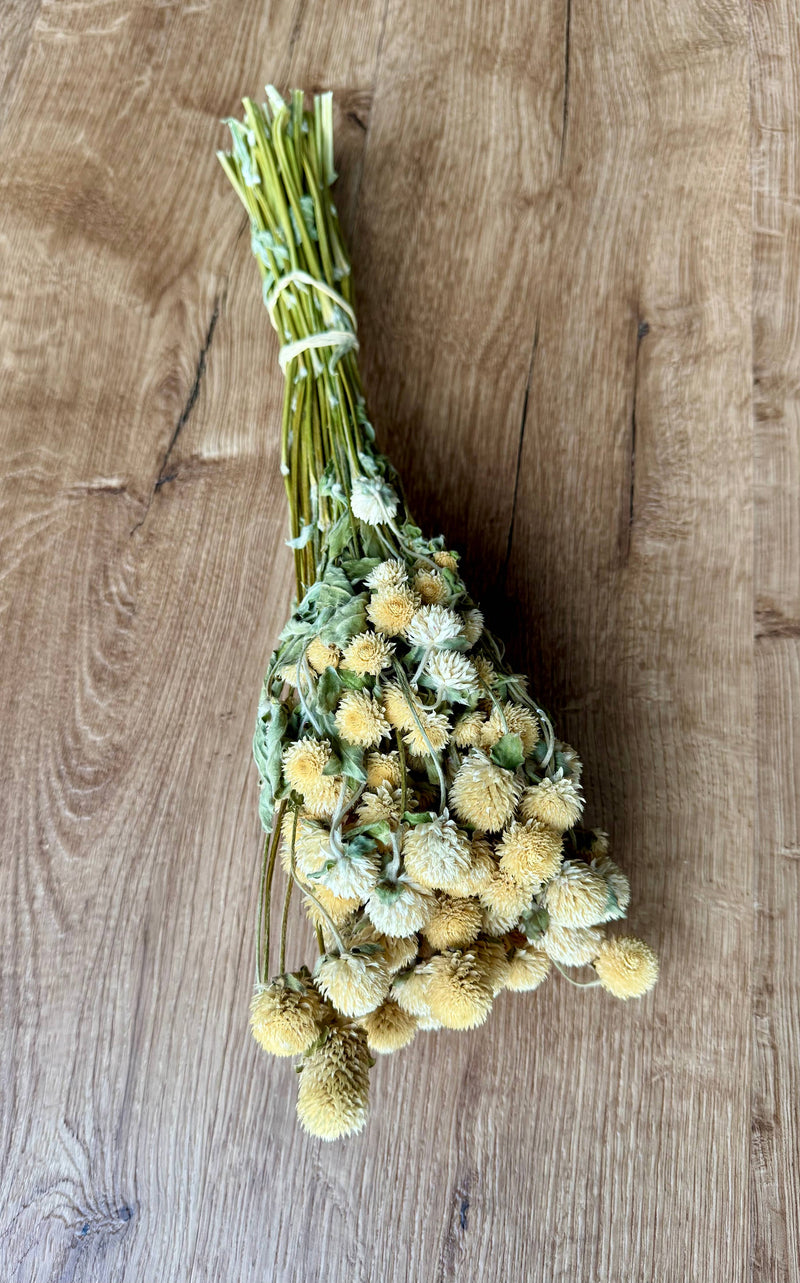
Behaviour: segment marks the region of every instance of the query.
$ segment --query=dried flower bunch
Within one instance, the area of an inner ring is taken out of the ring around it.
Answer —
[[[329,1140],[358,1131],[366,1121],[371,1053],[396,1052],[423,1030],[468,1030],[484,1023],[500,990],[533,991],[553,968],[594,967],[595,983],[622,1000],[646,993],[657,979],[654,951],[633,936],[607,933],[606,924],[624,917],[629,901],[629,881],[610,857],[607,835],[582,828],[581,764],[574,750],[557,739],[546,711],[528,692],[526,678],[510,671],[443,538],[427,539],[409,517],[397,476],[374,444],[356,361],[357,343],[350,270],[329,188],[334,180],[331,96],[319,95],[308,113],[298,90],[287,105],[271,86],[263,108],[245,99],[245,122],[229,121],[234,148],[219,157],[248,214],[267,310],[281,340],[280,363],[286,377],[281,464],[288,496],[298,601],[269,662],[253,749],[261,780],[260,815],[266,833],[258,911],[252,1031],[260,1046],[278,1056],[300,1056],[298,1115],[308,1132]],[[285,971],[288,906],[295,885],[316,931],[319,954],[312,970]],[[271,903],[277,865],[286,873],[277,974],[270,972]]]

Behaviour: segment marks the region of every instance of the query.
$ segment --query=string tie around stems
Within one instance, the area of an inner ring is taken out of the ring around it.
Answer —
[[[305,351],[330,347],[335,349],[330,363],[331,367],[350,350],[358,350],[359,346],[356,334],[357,324],[354,310],[338,292],[325,282],[300,269],[296,269],[280,277],[265,298],[265,303],[273,327],[280,333],[275,314],[275,307],[280,295],[285,288],[297,284],[309,287],[331,300],[349,320],[352,329],[335,328],[314,333],[283,345],[279,352],[279,364],[284,375],[290,362]]]

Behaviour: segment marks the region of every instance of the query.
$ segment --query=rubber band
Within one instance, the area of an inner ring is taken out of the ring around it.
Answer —
[[[349,351],[360,349],[356,336],[357,323],[354,310],[338,292],[325,282],[313,277],[301,269],[295,269],[280,277],[264,301],[273,327],[280,332],[274,313],[275,306],[282,291],[292,284],[306,285],[331,299],[335,304],[352,322],[352,330],[335,329],[319,332],[285,344],[279,349],[279,364],[284,375],[289,363],[303,352],[331,347],[336,348],[329,365],[329,369]]]

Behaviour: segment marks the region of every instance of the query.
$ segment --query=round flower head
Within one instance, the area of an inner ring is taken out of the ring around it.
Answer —
[[[419,1031],[436,1031],[440,1030],[444,1027],[441,1022],[430,1015],[418,1017],[417,1022],[417,1027]]]
[[[493,665],[489,659],[483,655],[479,655],[474,658],[475,666],[482,686],[492,689],[497,685],[497,675]]]
[[[332,1140],[359,1132],[367,1120],[370,1058],[365,1031],[337,1021],[327,1028],[327,1036],[321,1046],[305,1058],[299,1076],[297,1110],[299,1120],[307,1132],[316,1137]]]
[[[425,711],[424,707],[418,697],[412,692],[408,695],[397,683],[387,683],[382,694],[384,713],[390,725],[399,730],[406,730],[416,725],[414,713],[421,718]]]
[[[403,736],[404,740],[413,755],[420,757],[430,756],[432,751],[437,754],[446,746],[449,736],[450,725],[446,714],[423,709],[418,715],[419,726],[415,720]]]
[[[361,901],[370,894],[377,882],[380,871],[380,859],[375,851],[360,851],[352,846],[346,846],[340,851],[329,853],[327,858],[312,881],[312,892],[315,886],[324,886],[334,895],[341,898],[355,898]]]
[[[402,782],[402,778],[397,749],[387,753],[371,752],[367,755],[365,763],[367,788],[377,790],[383,783],[393,789],[399,788]]]
[[[379,743],[381,738],[390,734],[390,728],[380,703],[374,699],[372,695],[362,691],[347,691],[340,699],[335,716],[336,725],[341,737],[351,744],[366,747],[372,747]]]
[[[521,782],[511,772],[492,763],[484,752],[473,749],[460,767],[450,788],[450,802],[458,817],[471,826],[489,832],[496,832],[502,829],[513,816],[521,788]]]
[[[615,862],[606,855],[602,855],[593,857],[590,868],[604,879],[611,893],[610,899],[611,903],[607,907],[606,920],[617,919],[624,917],[630,902],[630,884],[627,877]]]
[[[471,608],[464,612],[463,618],[462,633],[466,639],[470,647],[476,644],[483,632],[484,626],[484,618],[482,612],[476,608]]]
[[[379,675],[383,669],[391,666],[395,647],[381,635],[367,630],[353,637],[344,650],[341,667],[358,675]]]
[[[377,630],[389,637],[402,634],[411,622],[420,604],[420,600],[417,594],[407,586],[402,585],[385,587],[373,594],[367,607],[367,616]]]
[[[449,590],[443,575],[438,571],[426,568],[420,568],[415,572],[412,585],[424,604],[439,604],[448,596]]]
[[[550,968],[550,959],[544,950],[534,945],[527,945],[514,950],[509,960],[509,967],[505,982],[506,989],[518,992],[533,991],[545,980]]]
[[[433,681],[439,694],[446,689],[462,693],[468,693],[475,690],[477,685],[477,678],[474,666],[468,658],[457,651],[434,651],[429,657],[425,671]]]
[[[315,967],[315,980],[318,989],[343,1016],[360,1017],[375,1009],[382,1002],[389,990],[390,980],[389,973],[379,955],[364,955],[352,953],[344,953],[339,956],[326,954],[320,956]]]
[[[447,569],[454,573],[457,573],[458,567],[458,562],[456,557],[453,553],[444,550],[440,550],[433,553],[433,559],[437,565],[444,569]]]
[[[560,741],[556,741],[555,746],[559,759],[563,759],[565,771],[568,777],[578,786],[582,773],[582,764],[574,748]]]
[[[477,937],[481,927],[482,917],[480,907],[477,900],[451,896],[443,893],[438,896],[437,908],[428,923],[423,929],[423,933],[434,950],[441,951],[451,948],[463,948],[471,944]]]
[[[312,817],[322,820],[330,820],[343,802],[343,791],[346,798],[347,791],[343,786],[343,780],[341,776],[322,776],[316,783],[307,787],[303,793],[305,808]]]
[[[323,777],[323,771],[331,756],[331,745],[327,739],[318,740],[309,736],[290,744],[283,751],[283,773],[290,786],[305,795],[306,790],[319,784]]]
[[[469,837],[455,825],[446,812],[434,820],[409,827],[404,836],[402,852],[405,868],[410,877],[423,887],[448,890],[456,879],[466,873],[471,861],[471,851]]]
[[[406,628],[406,638],[412,645],[427,648],[440,646],[461,636],[464,622],[456,612],[442,605],[427,605],[418,609]]]
[[[319,637],[315,637],[306,649],[306,656],[311,667],[319,674],[323,673],[327,667],[338,668],[342,654],[336,645],[328,645]]]
[[[572,827],[580,817],[584,805],[579,791],[573,781],[562,778],[558,779],[549,777],[542,780],[539,784],[526,789],[522,796],[520,808],[522,817],[526,820],[536,818],[558,831],[564,831]]]
[[[541,945],[553,961],[567,966],[580,966],[589,964],[597,957],[605,936],[602,928],[598,926],[569,928],[551,923],[541,939]]]
[[[530,884],[534,890],[555,875],[561,866],[562,835],[536,819],[523,824],[514,820],[504,833],[497,849],[500,860],[500,868],[521,883]]]
[[[495,707],[483,729],[482,736],[482,746],[491,748],[505,733],[516,734],[520,737],[525,755],[530,754],[540,738],[540,729],[537,717],[528,708],[506,701],[502,707],[502,717],[500,708]]]
[[[511,929],[529,906],[532,898],[532,886],[517,883],[502,867],[497,867],[491,880],[480,892],[480,900],[490,915],[491,924],[495,929],[493,934],[501,934]]]
[[[605,832],[601,830],[592,830],[592,836],[591,849],[593,856],[597,856],[608,855],[610,851],[610,842],[609,835]]]
[[[350,499],[350,506],[354,516],[358,519],[374,526],[378,526],[392,521],[397,513],[399,501],[396,492],[381,477],[358,477],[353,481]]]
[[[375,593],[387,588],[395,588],[407,583],[407,570],[405,565],[401,560],[391,559],[379,563],[367,576],[365,581],[367,586]]]
[[[557,875],[548,883],[544,893],[544,900],[551,922],[557,925],[571,927],[592,926],[604,920],[608,901],[608,890],[605,879],[581,862],[564,861]]]
[[[386,784],[381,784],[377,789],[364,792],[357,808],[357,815],[360,824],[366,825],[386,821],[394,825],[400,822],[402,811],[402,791],[398,788],[394,789]]]
[[[401,972],[393,979],[391,994],[400,1007],[409,1014],[423,1018],[431,1015],[428,999],[428,992],[430,981],[430,964],[419,964],[410,970]]]
[[[605,938],[594,962],[594,966],[601,984],[609,992],[622,1000],[641,996],[655,985],[658,975],[658,961],[655,952],[644,942],[634,937],[618,936]]]
[[[254,1038],[264,1050],[278,1056],[300,1055],[318,1037],[324,1016],[324,1008],[318,994],[310,985],[301,993],[285,984],[282,980],[274,980],[267,986],[255,992],[251,1002],[250,1026]]]
[[[375,942],[380,944],[383,958],[387,969],[393,974],[409,966],[414,962],[418,952],[418,939],[416,935],[404,936],[389,936],[376,932],[374,936]]]
[[[326,886],[317,884],[310,889],[314,899],[304,896],[306,912],[314,927],[318,926],[325,932],[329,931],[325,913],[330,918],[336,928],[342,928],[360,907],[361,901],[357,896],[347,898],[334,895]]]
[[[473,947],[473,952],[476,960],[476,964],[491,990],[494,997],[505,987],[509,969],[509,959],[504,943],[498,940],[485,940],[481,939]]]
[[[430,961],[430,979],[428,987],[428,999],[431,1015],[446,1028],[460,1030],[473,1028],[484,1023],[492,1007],[492,990],[484,971],[480,968],[472,951],[451,950],[434,956]]]
[[[411,1042],[417,1031],[417,1019],[403,1010],[390,995],[380,1007],[362,1019],[361,1025],[365,1030],[370,1050],[379,1054],[389,1054],[401,1049]]]
[[[456,722],[453,729],[452,740],[455,746],[461,748],[474,747],[480,745],[485,719],[483,713],[478,710],[467,712],[461,715]]]
[[[497,864],[491,845],[484,835],[474,834],[470,846],[470,863],[464,871],[453,879],[448,888],[451,894],[463,897],[477,896],[493,878]]]
[[[295,873],[302,882],[321,866],[327,852],[329,839],[329,831],[326,827],[311,819],[304,810],[299,810],[296,821],[294,810],[288,810],[283,817],[281,825],[281,842],[279,850],[282,867],[288,875],[292,865],[292,848],[294,844],[294,865]]]
[[[414,886],[410,879],[401,874],[395,879],[382,879],[370,894],[366,902],[367,916],[377,930],[388,936],[407,936],[420,930],[430,918],[435,908],[435,902],[429,892],[420,887]]]

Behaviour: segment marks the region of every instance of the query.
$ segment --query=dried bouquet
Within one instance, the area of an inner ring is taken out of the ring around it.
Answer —
[[[247,212],[267,311],[281,341],[279,361],[285,376],[281,469],[286,483],[297,588],[296,603],[268,665],[253,748],[261,782],[260,817],[266,834],[258,905],[252,1031],[260,1046],[279,1056],[300,1055],[298,1116],[309,1133],[329,1140],[359,1131],[366,1121],[371,1053],[396,1052],[423,1030],[468,1030],[485,1022],[498,992],[536,989],[551,971],[592,966],[594,983],[622,1000],[644,994],[657,980],[657,959],[649,946],[630,935],[608,933],[605,924],[626,916],[629,882],[610,855],[607,835],[582,828],[581,764],[574,750],[557,738],[550,719],[522,676],[512,672],[461,576],[459,557],[440,536],[427,539],[409,516],[398,477],[376,446],[360,382],[350,266],[330,191],[334,178],[331,94],[316,96],[310,113],[299,90],[288,104],[269,86],[265,106],[244,100],[244,122],[230,120],[233,148],[219,157]],[[286,971],[287,911],[295,885],[315,930],[319,956],[307,967]],[[286,880],[281,910],[271,912],[279,865]],[[270,953],[279,921],[276,975]]]

